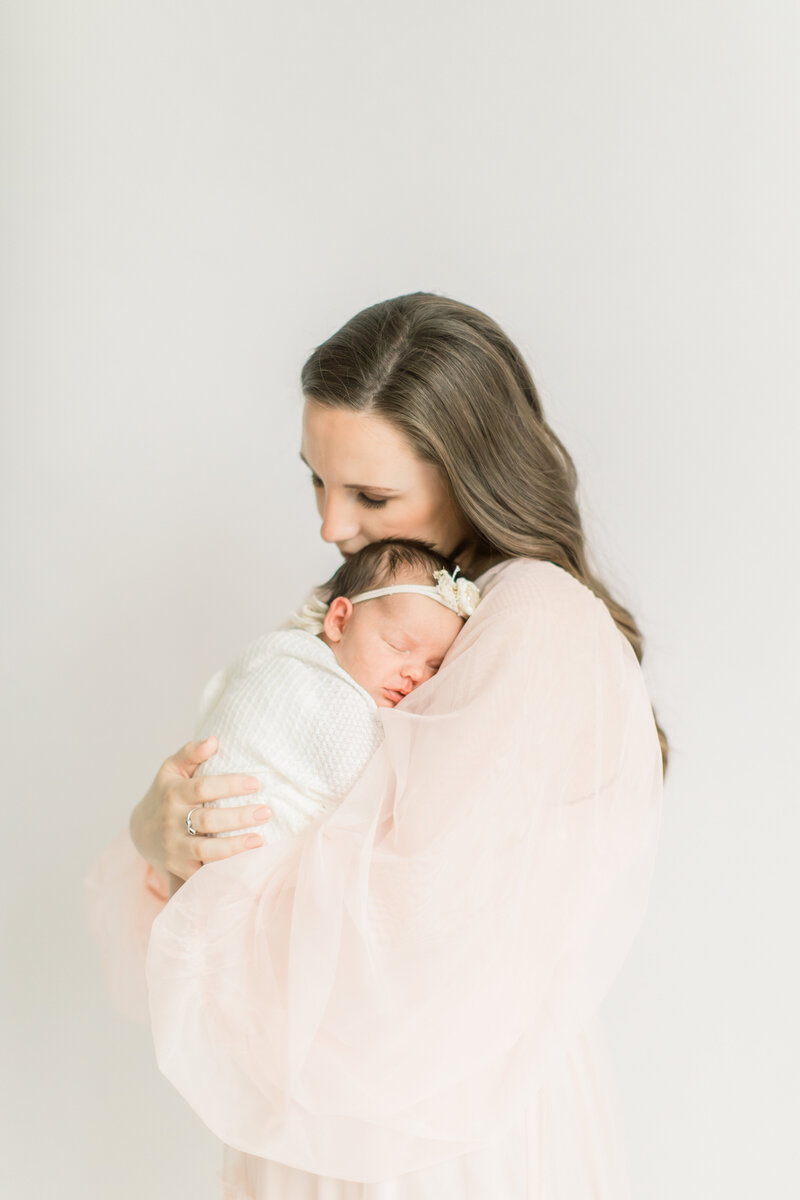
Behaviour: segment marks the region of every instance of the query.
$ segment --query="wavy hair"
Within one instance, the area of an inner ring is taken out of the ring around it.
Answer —
[[[320,405],[379,415],[400,431],[421,460],[436,465],[443,473],[455,501],[472,532],[474,561],[492,562],[515,556],[547,560],[567,570],[603,601],[641,663],[644,639],[630,611],[615,599],[589,566],[577,494],[577,471],[567,450],[547,422],[531,374],[518,349],[492,319],[478,309],[433,293],[417,292],[386,300],[363,309],[311,353],[300,373],[303,394]],[[656,721],[665,772],[669,748],[666,736]]]

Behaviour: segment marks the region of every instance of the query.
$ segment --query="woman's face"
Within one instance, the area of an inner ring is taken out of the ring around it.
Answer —
[[[469,536],[469,528],[454,503],[440,469],[419,459],[403,435],[381,416],[322,406],[309,399],[304,408],[301,456],[311,471],[318,511],[322,519],[321,536],[326,541],[335,543],[345,558],[374,541],[390,537],[418,539],[429,543],[442,554],[451,555]]]

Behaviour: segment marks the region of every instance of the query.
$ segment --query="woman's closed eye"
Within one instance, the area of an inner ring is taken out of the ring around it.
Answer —
[[[361,492],[357,492],[357,500],[366,507],[376,509],[385,507],[389,498],[372,498]],[[316,490],[324,486],[322,480],[318,477],[312,474],[311,478],[312,485]]]

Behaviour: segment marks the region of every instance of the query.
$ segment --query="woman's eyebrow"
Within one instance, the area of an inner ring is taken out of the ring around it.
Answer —
[[[343,486],[351,490],[368,491],[389,495],[399,493],[402,489],[393,489],[380,487],[376,485],[366,484],[351,484]],[[316,474],[301,451],[300,456],[301,460],[312,473]]]

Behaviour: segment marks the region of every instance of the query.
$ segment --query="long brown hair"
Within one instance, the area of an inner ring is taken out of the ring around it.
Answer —
[[[405,435],[418,457],[441,468],[456,502],[473,532],[474,561],[486,564],[514,556],[541,559],[562,567],[591,589],[605,604],[641,663],[644,639],[631,613],[613,597],[588,564],[577,491],[577,472],[570,455],[546,421],[533,379],[518,349],[494,321],[478,309],[437,294],[418,292],[377,303],[362,310],[313,351],[301,370],[303,394],[321,405],[366,412],[384,417]],[[668,759],[668,739],[657,724],[664,770]]]

